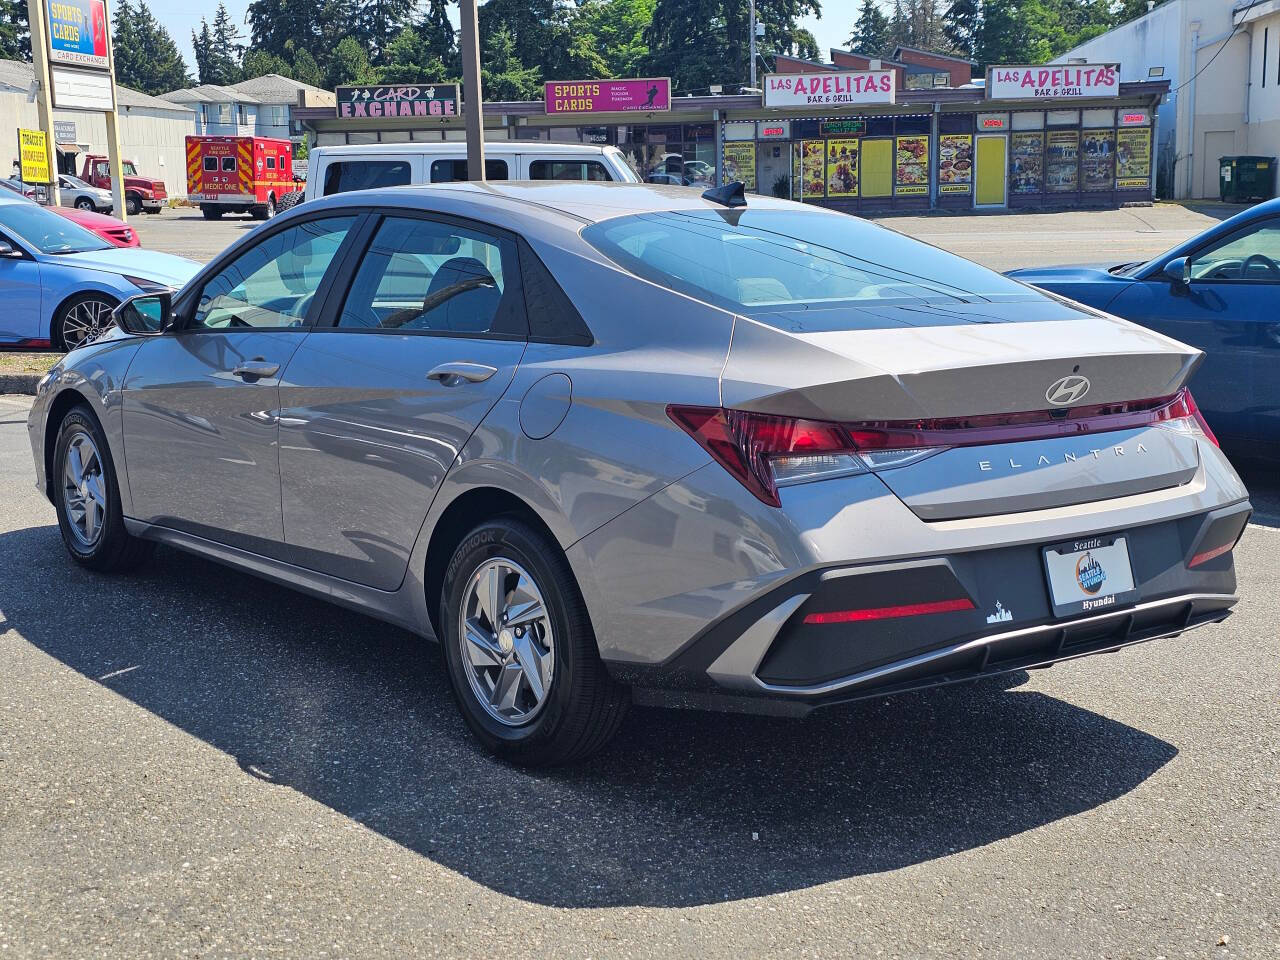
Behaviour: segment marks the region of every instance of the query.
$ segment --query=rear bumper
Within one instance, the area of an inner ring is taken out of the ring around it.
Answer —
[[[1089,530],[1089,534],[1123,533],[1127,540],[1135,590],[1109,605],[1072,616],[1055,617],[1041,549],[1056,538],[874,563],[827,564],[782,578],[714,621],[662,663],[609,662],[615,677],[632,685],[638,702],[762,713],[802,714],[838,703],[1046,665],[1164,637],[1227,618],[1237,599],[1232,549],[1245,528],[1252,509],[1245,499],[1213,509],[1137,525]],[[830,614],[843,611],[875,612],[871,617],[831,621]]]

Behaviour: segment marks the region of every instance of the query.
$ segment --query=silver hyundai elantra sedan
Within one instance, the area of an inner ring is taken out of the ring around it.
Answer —
[[[855,218],[768,198],[659,185],[541,183],[411,187],[343,194],[307,204],[243,237],[176,294],[140,295],[117,310],[118,331],[67,356],[42,383],[29,422],[39,486],[53,503],[72,559],[98,571],[122,570],[143,561],[157,542],[192,551],[438,639],[462,716],[487,748],[525,764],[573,762],[606,744],[630,702],[798,714],[846,701],[1047,664],[1162,637],[1225,618],[1236,600],[1232,550],[1251,512],[1246,490],[1209,433],[1186,387],[1201,354],[1164,336],[1012,281],[957,257]]]

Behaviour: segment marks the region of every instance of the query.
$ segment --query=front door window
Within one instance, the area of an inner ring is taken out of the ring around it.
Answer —
[[[1249,227],[1195,254],[1191,262],[1191,274],[1193,281],[1219,281],[1280,282],[1280,220],[1269,220]]]

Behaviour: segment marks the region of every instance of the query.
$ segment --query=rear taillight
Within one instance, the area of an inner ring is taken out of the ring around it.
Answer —
[[[668,405],[667,416],[705,448],[713,458],[765,504],[781,506],[777,487],[905,465],[950,447],[983,445],[1075,436],[1154,426],[1200,435],[1218,444],[1186,388],[1171,397],[1058,410],[903,421],[874,421],[839,423],[713,407]]]

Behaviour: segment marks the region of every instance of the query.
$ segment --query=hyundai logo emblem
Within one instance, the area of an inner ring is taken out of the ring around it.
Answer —
[[[1086,377],[1078,375],[1070,375],[1061,378],[1053,383],[1046,392],[1046,398],[1052,405],[1063,406],[1073,404],[1082,399],[1090,389],[1090,382]]]

